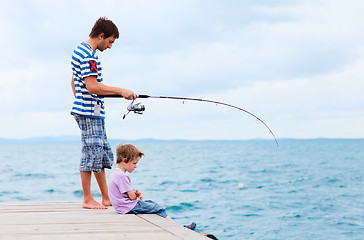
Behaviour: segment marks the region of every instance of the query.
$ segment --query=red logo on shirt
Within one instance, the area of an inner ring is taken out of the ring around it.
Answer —
[[[90,72],[93,73],[98,72],[97,69],[96,65],[96,61],[92,60],[89,60],[90,64]]]

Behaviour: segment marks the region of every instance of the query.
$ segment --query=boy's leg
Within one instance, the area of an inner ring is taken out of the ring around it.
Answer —
[[[95,201],[91,193],[91,172],[89,171],[80,171],[81,179],[82,183],[82,187],[84,195],[83,205],[82,206],[83,208],[94,209],[106,209],[108,208]]]
[[[102,196],[102,204],[105,206],[110,206],[112,205],[110,199],[109,200],[108,189],[106,179],[105,171],[103,167],[101,170],[101,172],[97,173],[98,172],[94,172],[95,177],[98,183]]]

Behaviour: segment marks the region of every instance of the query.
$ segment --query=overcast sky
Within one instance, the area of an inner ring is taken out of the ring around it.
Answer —
[[[238,106],[260,117],[272,130],[277,138],[364,138],[364,2],[352,0],[299,0],[263,1],[238,0],[234,1],[194,0],[173,1],[169,0],[97,1],[38,1],[0,0],[1,58],[0,70],[1,118],[0,138],[18,138],[70,135],[79,136],[79,130],[70,112],[73,100],[70,84],[72,72],[70,62],[72,51],[81,42],[86,40],[93,25],[99,17],[106,16],[119,27],[120,37],[110,49],[98,54],[102,64],[105,84],[131,89],[138,94],[190,97],[219,101]],[[139,99],[147,108],[143,115],[130,114],[123,120],[129,101],[118,99],[106,99],[106,125],[109,138],[137,139],[142,138],[175,139],[233,139],[272,138],[268,130],[259,122],[248,114],[229,108],[207,103],[171,100]]]

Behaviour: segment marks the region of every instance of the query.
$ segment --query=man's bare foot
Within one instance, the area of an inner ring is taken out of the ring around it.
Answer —
[[[86,202],[84,199],[82,206],[83,208],[90,209],[107,209],[107,207],[101,204],[94,200],[88,201]]]
[[[107,200],[102,200],[102,205],[107,206],[112,206],[111,202],[108,198]]]

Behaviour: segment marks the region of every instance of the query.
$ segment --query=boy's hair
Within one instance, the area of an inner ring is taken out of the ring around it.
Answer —
[[[94,38],[98,36],[102,33],[104,33],[104,39],[109,38],[107,37],[114,36],[117,40],[119,37],[119,32],[117,26],[110,20],[109,20],[105,17],[100,17],[96,22],[93,27],[89,35],[90,38]]]
[[[122,159],[126,159],[126,163],[130,162],[131,161],[137,157],[141,158],[145,154],[143,153],[133,145],[131,144],[124,144],[126,145],[119,144],[116,150],[117,156],[117,163],[120,163],[124,160]]]

